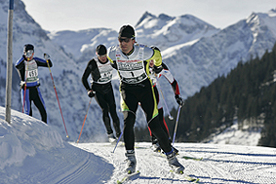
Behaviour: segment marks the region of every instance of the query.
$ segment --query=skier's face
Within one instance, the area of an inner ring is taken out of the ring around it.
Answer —
[[[107,61],[107,55],[106,54],[104,55],[98,55],[98,59],[103,63],[106,63]]]
[[[125,37],[121,37],[117,40],[119,40],[119,45],[123,53],[128,54],[133,48],[133,46],[135,42],[135,40],[130,38]]]
[[[149,63],[149,67],[151,67],[151,69],[154,65],[154,61],[152,59]]]
[[[32,60],[34,54],[33,50],[29,50],[23,54],[25,55],[25,56],[28,61]]]

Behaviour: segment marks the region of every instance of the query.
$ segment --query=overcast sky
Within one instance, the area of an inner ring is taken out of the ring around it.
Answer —
[[[111,28],[118,31],[121,26],[127,23],[134,26],[146,11],[157,16],[162,13],[164,13],[170,16],[179,16],[187,14],[190,14],[218,28],[224,28],[230,25],[248,17],[253,12],[261,12],[266,13],[271,9],[276,8],[276,0],[135,0],[81,0],[21,0],[25,3],[27,12],[41,25],[43,29],[51,31],[66,30],[79,30],[91,28],[97,28],[102,27],[107,28]]]

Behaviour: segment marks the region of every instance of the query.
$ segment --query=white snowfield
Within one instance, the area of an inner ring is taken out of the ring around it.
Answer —
[[[125,168],[125,149],[121,142],[113,154],[114,145],[107,143],[69,143],[63,140],[64,135],[60,135],[57,130],[50,125],[45,124],[39,120],[33,118],[16,111],[12,111],[12,121],[9,125],[5,120],[5,109],[0,106],[0,184],[20,183],[24,184],[37,183],[50,184],[54,183],[75,184],[96,184],[101,183],[112,184],[117,183],[117,179],[122,179],[122,174]],[[164,184],[190,183],[185,178],[186,174],[199,179],[199,183],[239,183],[243,184],[260,183],[266,184],[271,183],[276,183],[276,148],[271,148],[252,146],[247,146],[212,144],[176,143],[175,146],[179,151],[178,159],[186,167],[184,175],[180,175],[172,173],[165,157],[153,152],[150,148],[151,143],[136,143],[137,170],[141,171],[139,175],[126,183],[141,184],[147,183]],[[203,158],[201,160],[186,159],[182,157],[186,157]]]

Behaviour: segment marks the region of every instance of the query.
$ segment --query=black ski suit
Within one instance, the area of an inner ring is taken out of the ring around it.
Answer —
[[[112,134],[113,132],[110,121],[109,112],[114,123],[113,124],[114,129],[116,132],[116,137],[118,138],[121,134],[119,118],[118,118],[116,110],[116,105],[115,101],[114,94],[111,82],[112,76],[112,72],[113,68],[111,66],[109,60],[108,62],[108,59],[106,63],[102,63],[98,58],[93,58],[93,59],[89,61],[82,77],[82,82],[87,91],[88,91],[92,90],[96,92],[95,97],[96,100],[99,106],[101,107],[102,111],[102,119],[106,128],[107,132],[107,134]],[[91,73],[92,78],[91,87],[89,85],[87,81],[88,78]]]

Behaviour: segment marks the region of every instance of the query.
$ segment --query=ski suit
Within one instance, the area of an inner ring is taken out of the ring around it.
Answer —
[[[150,77],[152,81],[155,94],[157,100],[159,116],[159,120],[160,124],[163,129],[163,130],[167,132],[170,139],[170,135],[168,127],[166,123],[163,115],[164,113],[162,103],[160,103],[160,98],[158,90],[156,86],[158,78],[159,78],[162,76],[164,76],[171,85],[175,95],[180,95],[179,88],[177,81],[176,81],[165,63],[162,63],[162,68],[163,68],[161,72],[157,74],[156,75],[151,67],[150,70]],[[156,138],[152,133],[149,127],[150,135],[152,136],[152,140],[153,142]]]
[[[94,90],[96,93],[95,97],[98,104],[101,107],[102,111],[102,118],[107,131],[107,134],[112,134],[113,132],[110,121],[109,112],[114,123],[113,124],[114,129],[116,132],[116,137],[119,137],[121,133],[119,119],[117,115],[114,94],[111,82],[113,69],[108,59],[106,63],[103,63],[96,57],[89,61],[82,77],[82,82],[87,91]],[[87,81],[88,78],[91,73],[91,77],[92,75],[91,88],[89,85]]]
[[[126,150],[134,150],[134,126],[136,113],[138,106],[139,101],[145,114],[147,121],[148,125],[155,136],[156,136],[161,147],[166,153],[172,151],[172,149],[167,133],[161,128],[158,117],[158,110],[155,96],[153,90],[152,84],[149,75],[149,61],[153,59],[156,66],[160,66],[162,62],[162,58],[160,52],[158,51],[142,45],[134,45],[131,54],[125,55],[121,50],[119,46],[114,46],[108,49],[108,53],[107,56],[111,63],[113,67],[117,70],[120,77],[121,106],[124,115],[124,136],[125,146]]]
[[[24,55],[16,62],[15,67],[17,68],[21,81],[21,96],[22,104],[24,104],[24,113],[28,115],[32,116],[32,109],[31,105],[32,100],[33,102],[38,109],[40,113],[42,121],[46,123],[47,123],[47,116],[45,104],[40,91],[39,87],[40,85],[38,75],[38,67],[40,66],[44,67],[48,67],[46,60],[36,57],[32,57],[34,58],[29,61],[27,61],[27,60]],[[52,63],[51,60],[47,60],[49,61],[49,66],[52,67]],[[25,86],[26,84],[26,91],[24,91]]]

